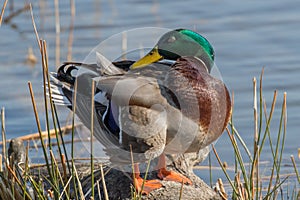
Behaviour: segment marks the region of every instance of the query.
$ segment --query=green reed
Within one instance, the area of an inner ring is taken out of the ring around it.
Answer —
[[[260,77],[259,88],[259,101],[257,95],[257,85],[256,78],[253,79],[253,106],[254,128],[253,153],[251,154],[248,148],[240,136],[240,135],[234,126],[232,115],[230,123],[231,130],[226,129],[234,151],[235,167],[235,177],[233,182],[226,170],[223,166],[221,161],[215,148],[213,146],[213,151],[232,189],[232,199],[276,199],[277,195],[278,195],[277,190],[282,187],[282,185],[289,177],[289,175],[281,179],[280,176],[284,148],[285,146],[287,118],[286,93],[283,94],[283,102],[281,106],[281,112],[278,124],[278,130],[275,143],[272,139],[270,128],[276,104],[277,96],[277,92],[275,89],[269,114],[266,108],[266,104],[263,99],[263,91],[262,87],[264,70],[263,70]],[[262,177],[266,175],[260,173],[260,158],[267,140],[271,151],[272,159],[271,173],[268,180],[268,187],[265,193],[262,190]],[[246,161],[243,157],[241,152],[242,150],[246,153],[248,162],[251,164],[248,170],[245,166]],[[295,171],[298,168],[294,165]],[[298,179],[300,178],[296,172]],[[242,179],[240,178],[240,174],[242,175]],[[239,145],[237,142],[238,139]]]

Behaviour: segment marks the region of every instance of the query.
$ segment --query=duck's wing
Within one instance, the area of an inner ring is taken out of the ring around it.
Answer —
[[[144,79],[136,78],[137,75],[132,75],[125,77],[122,75],[110,75],[98,76],[94,70],[89,70],[81,74],[76,76],[73,70],[76,70],[84,64],[80,63],[65,63],[57,72],[52,74],[51,88],[55,88],[55,92],[57,96],[54,102],[65,101],[63,105],[67,105],[70,109],[74,108],[74,103],[76,103],[76,114],[86,127],[91,129],[91,113],[94,112],[94,135],[104,147],[107,154],[113,163],[131,163],[131,153],[130,146],[132,147],[133,155],[135,161],[143,161],[160,155],[164,149],[166,129],[166,123],[162,123],[165,119],[163,113],[155,109],[148,109],[149,106],[153,104],[153,100],[157,102],[158,98],[146,98],[150,100],[148,103],[143,102],[144,97],[152,91],[157,91],[157,84],[153,78]],[[129,107],[125,102],[128,92],[120,92],[131,87],[136,89],[135,85],[140,88],[134,96],[133,101]],[[96,76],[99,80],[97,84],[102,86],[97,89],[93,100],[91,95],[91,83]],[[132,62],[122,61],[117,64],[127,67]],[[76,102],[74,102],[74,87],[75,81],[77,81]],[[92,99],[95,104],[94,111],[91,110],[91,105]],[[126,87],[118,87],[121,79],[121,85]],[[130,107],[131,113],[127,112]],[[135,114],[132,114],[133,109]],[[117,95],[114,97],[115,92]],[[137,85],[143,85],[140,87]]]
[[[130,161],[131,151],[132,149],[134,160],[137,161],[142,161],[159,156],[164,150],[166,140],[167,120],[166,112],[162,106],[167,102],[161,95],[159,86],[156,78],[140,76],[137,74],[127,74],[123,76],[117,76],[101,77],[95,78],[97,84],[97,88],[107,94],[112,104],[118,107],[118,112],[115,118],[119,126],[120,130],[117,137],[121,146],[119,149],[107,147],[106,150],[110,156],[111,161],[116,163],[126,161]],[[95,135],[99,141],[102,141],[102,135]]]
[[[165,98],[162,97],[160,90],[160,86],[155,78],[140,76],[111,76],[113,77],[101,78],[95,78],[97,84],[97,88],[105,92],[109,95],[111,100],[116,104],[120,106],[131,106],[131,105],[144,107],[149,108],[155,104],[165,104]]]

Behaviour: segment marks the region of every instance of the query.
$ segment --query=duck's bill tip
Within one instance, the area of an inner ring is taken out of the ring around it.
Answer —
[[[150,52],[140,59],[136,61],[136,62],[131,65],[130,69],[134,69],[143,67],[155,62],[156,62],[163,59],[163,57],[159,54],[158,49],[158,48],[156,45]]]

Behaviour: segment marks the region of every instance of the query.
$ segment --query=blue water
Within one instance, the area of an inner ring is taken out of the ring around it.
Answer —
[[[300,139],[299,129],[300,111],[299,79],[300,69],[299,65],[300,41],[300,2],[291,0],[285,1],[276,0],[270,1],[239,1],[235,0],[227,1],[216,0],[210,1],[148,1],[142,2],[135,0],[127,1],[115,0],[97,2],[99,1],[86,0],[88,1],[76,1],[76,15],[74,27],[73,60],[81,62],[93,47],[110,36],[129,29],[144,27],[183,28],[193,29],[204,35],[213,44],[216,54],[216,63],[227,86],[234,92],[235,100],[234,117],[235,125],[248,145],[252,144],[253,138],[253,120],[252,79],[255,75],[258,79],[263,66],[265,70],[263,86],[264,92],[264,98],[267,104],[267,111],[269,112],[274,90],[278,90],[278,96],[276,110],[274,114],[271,130],[276,138],[283,92],[287,92],[288,123],[284,159],[287,164],[291,154],[296,155]],[[6,129],[8,138],[16,137],[37,131],[28,89],[27,82],[32,81],[40,115],[43,116],[42,81],[40,58],[29,12],[25,12],[15,18],[8,24],[2,24],[0,31],[1,38],[0,43],[0,105],[6,108]],[[55,23],[53,2],[41,1],[33,1],[33,10],[40,37],[46,40],[48,45],[49,62],[50,70],[55,70]],[[70,20],[70,8],[69,1],[64,1],[60,3],[61,43],[61,51],[60,62],[66,60]],[[227,135],[223,134],[216,145],[219,155],[230,164],[233,164],[232,149]],[[24,64],[28,47],[32,47],[39,62],[34,67]],[[262,154],[263,160],[271,161],[271,153]],[[60,109],[63,120],[69,111],[65,109]],[[14,9],[21,8],[23,4],[17,4]],[[5,16],[9,15],[9,9],[6,9]],[[45,127],[43,119],[41,119],[42,127]]]

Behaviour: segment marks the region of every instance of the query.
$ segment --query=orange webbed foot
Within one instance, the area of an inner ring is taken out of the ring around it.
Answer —
[[[143,193],[141,194],[147,195],[154,190],[161,188],[163,186],[159,180],[146,180],[144,181],[144,179],[140,177],[136,177],[135,179],[134,177],[134,184],[137,191]],[[144,182],[144,186],[141,185],[143,185],[143,181]]]
[[[174,171],[170,171],[165,168],[161,168],[160,170],[159,168],[158,174],[157,176],[161,179],[167,181],[173,181],[189,185],[192,185],[192,181],[188,178],[181,174]]]
[[[164,153],[159,156],[159,160],[157,166],[158,172],[157,176],[161,179],[167,181],[173,181],[189,185],[192,185],[192,181],[190,179],[179,173],[174,171],[170,171],[166,169],[166,161]]]
[[[134,172],[133,181],[136,191],[137,191],[142,194],[148,195],[151,191],[161,188],[163,186],[160,181],[161,180],[144,180],[144,179],[140,177],[139,165],[136,162],[134,165]]]

